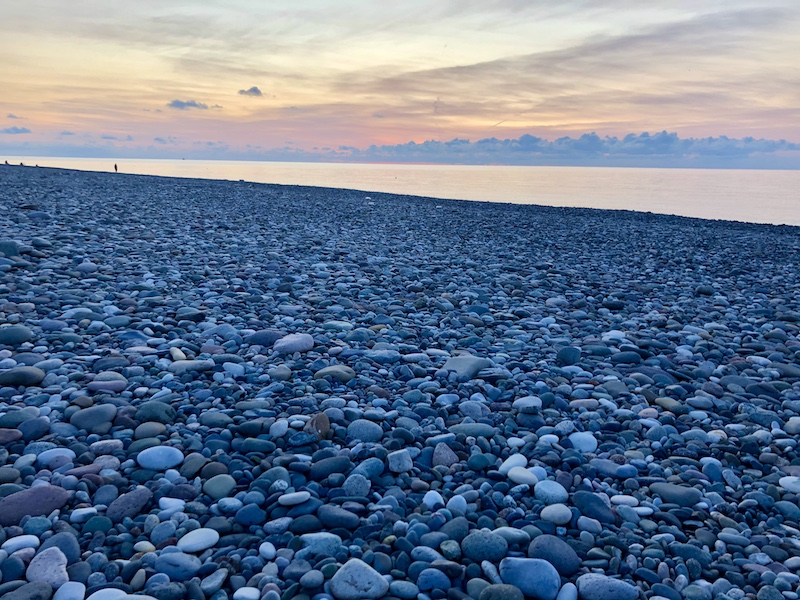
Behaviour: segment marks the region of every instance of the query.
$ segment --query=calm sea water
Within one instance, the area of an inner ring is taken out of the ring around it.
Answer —
[[[113,171],[114,162],[126,173],[328,187],[456,199],[556,206],[630,210],[695,217],[763,223],[800,225],[800,171],[624,168],[598,167],[545,167],[361,164],[186,160],[163,160],[9,157],[9,162],[54,167],[96,171]]]

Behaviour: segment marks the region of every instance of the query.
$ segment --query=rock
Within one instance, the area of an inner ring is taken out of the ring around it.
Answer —
[[[53,588],[49,583],[43,582],[31,582],[15,589],[2,595],[2,600],[50,600],[53,595]]]
[[[657,494],[666,502],[677,504],[684,507],[691,507],[698,503],[702,498],[702,493],[698,489],[686,486],[681,486],[670,483],[662,482],[657,482],[650,485],[651,491]]]
[[[111,404],[98,404],[75,412],[70,418],[70,423],[79,429],[85,430],[90,433],[105,433],[110,430],[111,424],[117,413],[117,407]]]
[[[528,557],[545,560],[554,566],[561,576],[569,577],[576,573],[579,569],[581,564],[581,560],[573,548],[562,539],[552,535],[545,534],[536,537],[531,543],[528,550]]]
[[[580,600],[636,600],[639,595],[637,588],[629,583],[600,574],[590,573],[578,577],[576,583]]]
[[[53,600],[84,600],[85,597],[86,587],[83,583],[70,581],[61,585],[53,596]]]
[[[564,525],[570,522],[572,518],[572,511],[564,504],[558,503],[550,505],[544,507],[540,513],[540,518],[546,521],[559,525]]]
[[[347,383],[356,377],[355,371],[351,368],[344,365],[332,365],[319,370],[314,375],[314,379],[321,379],[326,377],[330,377],[342,383]]]
[[[387,459],[389,470],[394,473],[404,473],[410,471],[413,466],[413,462],[407,449],[402,449],[388,454]]]
[[[463,555],[477,563],[486,560],[493,562],[497,562],[504,558],[508,550],[508,542],[502,537],[489,531],[483,530],[477,530],[472,532],[463,539],[461,543],[461,548]]]
[[[21,366],[0,372],[0,385],[5,386],[35,386],[42,382],[46,375],[44,371],[36,367],[28,366]]]
[[[565,503],[568,499],[569,495],[567,491],[562,485],[555,481],[549,480],[544,480],[535,484],[534,489],[534,494],[537,500],[543,501],[546,505],[561,503]]]
[[[381,426],[376,423],[363,419],[359,419],[352,422],[347,428],[348,437],[361,442],[377,442],[381,440],[384,432]]]
[[[523,594],[516,586],[505,584],[494,584],[486,587],[479,595],[478,600],[524,600]]]
[[[162,554],[155,559],[155,567],[156,571],[167,575],[171,581],[184,582],[189,580],[196,575],[202,565],[201,560],[192,555],[179,552],[175,552],[167,554]]]
[[[448,359],[440,370],[445,373],[452,371],[456,373],[457,378],[461,381],[465,381],[474,378],[481,369],[491,368],[493,364],[490,360],[466,354],[462,354]]]
[[[573,447],[581,453],[590,454],[595,452],[598,446],[598,442],[593,434],[589,432],[574,432],[569,435],[568,438]]]
[[[557,363],[563,366],[571,366],[579,363],[581,356],[581,352],[579,348],[569,346],[561,348],[557,353],[556,358]]]
[[[33,337],[33,333],[31,329],[23,325],[12,325],[0,327],[0,346],[17,346],[32,339]],[[4,251],[0,248],[0,252]]]
[[[330,591],[336,600],[376,600],[384,596],[389,588],[389,583],[374,569],[359,559],[353,557],[341,567],[330,580]]]
[[[301,333],[299,334],[289,334],[275,341],[273,345],[273,350],[279,353],[290,354],[297,352],[306,352],[312,350],[314,346],[314,340],[311,335]]]
[[[572,501],[575,506],[580,510],[583,515],[597,520],[603,523],[613,524],[616,519],[612,511],[599,496],[593,493],[581,490],[573,494]]]
[[[106,512],[106,516],[114,522],[120,522],[126,517],[134,517],[143,511],[143,510],[150,502],[153,496],[152,492],[144,486],[139,486],[134,489],[126,493],[121,495],[110,504]]]
[[[136,460],[142,468],[158,471],[162,471],[176,467],[182,463],[184,459],[184,455],[178,448],[162,445],[145,449],[138,454]]]
[[[213,529],[207,528],[199,528],[191,531],[187,533],[178,540],[177,546],[180,551],[190,553],[201,552],[216,545],[220,538],[219,533]]]
[[[56,589],[69,581],[69,577],[67,573],[67,559],[58,547],[50,547],[39,552],[31,561],[26,571],[26,576],[29,582],[44,582]]]
[[[202,487],[204,493],[208,495],[215,500],[219,500],[230,495],[230,494],[236,487],[236,481],[228,474],[218,474],[206,480]]]
[[[28,515],[32,516],[47,515],[57,509],[63,508],[69,500],[69,493],[62,488],[50,485],[38,485],[6,496],[0,500],[0,526],[18,525],[23,517]]]
[[[561,585],[561,580],[557,571],[549,562],[534,558],[504,558],[500,564],[499,573],[503,583],[517,587],[523,593],[526,598],[531,598],[535,600],[555,600]]]
[[[128,383],[127,379],[119,373],[112,371],[104,371],[95,375],[94,379],[87,384],[87,388],[91,391],[120,392],[124,391],[127,387]]]
[[[432,458],[432,466],[442,466],[449,467],[459,462],[458,456],[453,451],[447,444],[440,442],[435,446]]]

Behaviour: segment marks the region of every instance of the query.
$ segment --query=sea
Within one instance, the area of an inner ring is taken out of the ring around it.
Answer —
[[[121,159],[106,158],[8,157],[9,164],[112,172],[116,163],[121,173],[325,187],[462,200],[637,211],[721,220],[800,226],[800,170],[760,170],[536,166],[377,164],[235,161],[219,160]]]

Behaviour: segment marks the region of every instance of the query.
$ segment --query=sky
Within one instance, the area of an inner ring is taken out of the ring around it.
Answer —
[[[99,0],[0,0],[0,152],[21,155],[105,156],[439,162],[489,162],[517,164],[603,162],[646,164],[694,161],[704,165],[800,167],[800,4],[799,0],[406,0],[390,3],[371,0],[138,0],[134,2]]]

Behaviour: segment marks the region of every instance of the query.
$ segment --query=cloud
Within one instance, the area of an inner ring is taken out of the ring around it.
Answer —
[[[75,133],[71,131],[66,130],[60,132],[59,135],[64,136],[71,136],[75,135]]]
[[[167,104],[168,107],[180,110],[197,109],[207,110],[209,108],[207,104],[191,100],[184,101],[176,99]]]
[[[782,156],[788,153],[800,153],[800,144],[781,140],[757,139],[752,137],[732,138],[726,136],[699,138],[680,138],[677,133],[664,132],[629,134],[621,138],[588,133],[574,137],[566,136],[551,140],[527,134],[514,139],[485,138],[472,142],[468,139],[456,138],[449,141],[428,140],[422,143],[411,142],[394,145],[373,145],[365,149],[340,146],[341,156],[347,160],[366,161],[462,164],[573,165],[632,165],[652,166],[682,164],[686,166],[705,166],[712,162],[718,166],[726,166],[726,161],[736,161],[737,167],[744,160]]]
[[[18,127],[14,126],[16,127],[12,127],[0,129],[0,134],[27,134],[31,133],[31,129],[24,127]]]
[[[257,86],[253,86],[248,89],[240,89],[238,92],[239,95],[259,97],[263,96],[262,92]]]
[[[120,141],[133,141],[134,138],[130,135],[125,136],[121,137],[112,135],[106,135],[101,135],[101,139],[107,140]]]
[[[19,116],[12,113],[8,113],[6,118],[11,119],[24,119],[24,118]]]
[[[158,144],[165,145],[175,144],[178,140],[170,135],[166,137],[156,137],[152,140]]]

